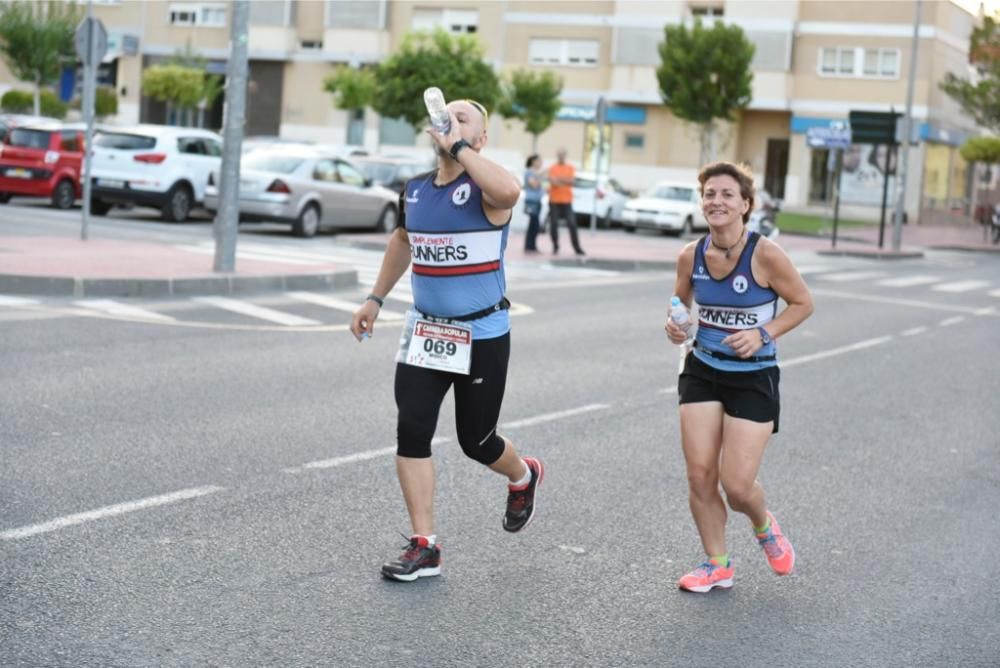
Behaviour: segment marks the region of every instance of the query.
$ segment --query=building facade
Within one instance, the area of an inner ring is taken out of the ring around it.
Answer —
[[[596,103],[603,97],[607,105],[604,168],[629,188],[642,189],[662,179],[692,179],[698,169],[699,143],[696,129],[674,117],[662,104],[656,74],[664,26],[698,19],[738,24],[755,45],[753,101],[733,123],[722,126],[716,143],[717,157],[749,163],[762,186],[792,207],[828,207],[832,200],[833,152],[807,144],[809,129],[846,120],[850,111],[904,111],[916,3],[910,1],[652,0],[523,1],[519,0],[253,0],[250,4],[248,134],[362,145],[369,150],[422,151],[427,141],[406,124],[368,111],[351,113],[335,109],[322,81],[338,66],[372,64],[392,53],[408,31],[438,27],[479,37],[489,60],[501,74],[517,69],[551,70],[564,78],[563,107],[556,122],[538,140],[538,150],[547,160],[562,146],[583,169],[593,169],[600,139],[594,121]],[[915,122],[906,207],[911,220],[939,219],[967,206],[972,177],[956,148],[978,129],[938,87],[948,71],[967,76],[969,36],[978,17],[952,0],[922,2],[913,114]],[[175,122],[168,108],[141,95],[141,72],[189,47],[205,59],[207,71],[224,74],[229,45],[229,2],[174,0],[95,0],[95,13],[109,29],[110,49],[100,73],[101,81],[116,88],[120,97],[117,122]],[[881,202],[886,161],[893,172],[893,160],[883,148],[857,144],[845,152],[841,195],[846,216],[873,217]],[[492,118],[489,150],[508,167],[518,168],[532,148],[532,138],[517,121]],[[222,99],[204,113],[207,127],[222,125]],[[0,92],[18,84],[0,63]]]

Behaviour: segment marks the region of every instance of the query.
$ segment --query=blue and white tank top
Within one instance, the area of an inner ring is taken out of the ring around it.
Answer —
[[[490,223],[482,209],[482,191],[466,172],[445,186],[434,184],[437,170],[408,181],[405,188],[405,225],[411,249],[411,282],[415,308],[422,313],[443,318],[463,316],[489,308],[499,303],[504,296],[506,287],[503,256],[507,245],[509,225],[499,227]],[[474,339],[487,339],[502,336],[510,330],[509,310],[501,310],[471,322]]]
[[[711,242],[711,236],[707,235],[697,243],[691,279],[695,300],[698,305],[698,325],[694,355],[702,362],[722,371],[752,371],[776,365],[776,359],[761,361],[739,361],[714,358],[703,350],[736,357],[735,351],[721,341],[732,333],[764,326],[776,317],[778,296],[774,289],[761,287],[754,279],[751,269],[751,259],[760,236],[755,232],[747,232],[748,239],[735,267],[727,276],[717,279],[710,274],[705,259],[705,252]],[[776,346],[773,340],[755,353],[754,357],[776,356]]]

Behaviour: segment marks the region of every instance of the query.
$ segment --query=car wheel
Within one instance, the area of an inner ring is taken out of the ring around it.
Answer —
[[[0,204],[6,204],[11,198],[11,194],[6,192],[0,192]]]
[[[303,210],[293,224],[293,232],[296,236],[308,238],[315,236],[319,229],[320,223],[320,210],[316,204],[309,204]]]
[[[91,199],[90,212],[95,215],[104,216],[110,211],[113,206],[112,204],[101,200],[97,200]]]
[[[693,221],[691,216],[688,216],[684,221],[682,228],[679,232],[679,236],[686,237],[692,234],[693,230]]]
[[[395,229],[397,222],[397,216],[395,207],[391,205],[387,205],[383,210],[379,219],[375,227],[375,232],[387,232]]]
[[[171,188],[166,197],[166,203],[162,209],[162,217],[165,221],[172,222],[183,222],[187,220],[192,207],[192,195],[190,190],[186,185],[178,184]]]
[[[73,184],[67,180],[62,180],[56,186],[52,194],[51,203],[54,208],[64,210],[72,208],[75,202],[75,190]]]

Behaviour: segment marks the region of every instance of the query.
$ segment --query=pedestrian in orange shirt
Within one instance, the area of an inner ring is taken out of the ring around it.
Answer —
[[[572,205],[573,199],[572,187],[575,177],[575,168],[570,164],[566,162],[566,148],[560,148],[557,152],[557,162],[549,168],[548,173],[550,186],[549,195],[550,231],[553,247],[553,254],[557,254],[559,249],[558,232],[558,220],[564,219],[570,234],[572,244],[577,255],[581,256],[585,254],[579,242],[576,218]]]

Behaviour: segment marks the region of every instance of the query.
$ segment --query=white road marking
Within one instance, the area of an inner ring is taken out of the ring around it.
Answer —
[[[175,320],[173,317],[138,307],[107,299],[95,299],[91,300],[78,300],[73,303],[84,308],[92,309],[115,316],[120,316],[167,322]]]
[[[881,280],[876,282],[878,285],[890,287],[909,287],[934,283],[938,283],[941,279],[937,277],[925,275],[913,275]]]
[[[856,281],[866,279],[874,278],[885,275],[885,271],[858,271],[854,272],[844,272],[820,275],[816,277],[817,279],[834,282],[841,282]]]
[[[0,295],[0,306],[12,306],[10,307],[39,305],[40,303],[38,300],[14,296]]]
[[[968,280],[936,285],[930,289],[941,292],[956,293],[965,292],[986,287],[990,285],[989,281],[977,280]]]
[[[800,275],[807,275],[831,271],[833,267],[818,265],[803,265],[805,266],[796,267]]]
[[[577,415],[589,412],[608,409],[611,405],[603,404],[591,404],[580,407],[551,413],[543,414],[533,417],[505,423],[501,425],[501,429],[510,429],[534,425]]]
[[[918,326],[901,332],[901,336],[914,336],[928,331],[928,326]]]
[[[980,316],[991,315],[996,314],[996,309],[993,307],[982,308],[974,311],[974,315]]]
[[[299,326],[320,325],[321,323],[317,321],[239,300],[223,297],[196,297],[192,300],[240,314],[288,326]]]
[[[891,334],[884,336],[862,341],[852,344],[812,354],[794,358],[780,362],[780,367],[784,368],[856,351],[886,343],[890,341],[894,338]]]
[[[396,446],[360,452],[333,458],[309,462],[296,467],[284,468],[283,472],[292,474],[299,473],[306,469],[323,469],[336,467],[377,458],[388,455],[395,454],[397,450]],[[453,439],[447,437],[434,437],[431,442],[432,446],[449,442]]]
[[[988,294],[993,297],[1000,297],[1000,289],[996,289],[989,292]]]
[[[191,499],[215,493],[225,489],[217,486],[206,486],[204,487],[192,488],[166,494],[114,505],[58,518],[43,523],[21,527],[0,532],[0,540],[12,540],[49,532],[87,522],[163,505]]]
[[[845,292],[818,288],[812,290],[813,294],[860,301],[864,301],[922,308],[938,311],[950,311],[969,314],[974,313],[977,309],[970,307],[959,306],[950,304],[879,296],[857,293]]]
[[[360,306],[361,302],[353,302],[339,299],[322,294],[307,292],[289,292],[285,295],[297,300],[353,314]],[[378,320],[385,321],[401,320],[405,318],[405,314],[383,308],[379,310]]]
[[[955,316],[941,321],[938,325],[942,327],[946,327],[954,325],[964,321],[964,316]]]

